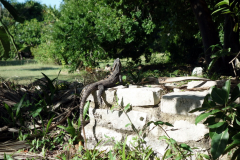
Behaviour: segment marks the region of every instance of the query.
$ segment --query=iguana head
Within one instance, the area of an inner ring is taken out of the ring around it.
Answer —
[[[114,60],[113,68],[113,72],[117,67],[120,71],[121,67],[121,63],[119,58],[118,58]]]

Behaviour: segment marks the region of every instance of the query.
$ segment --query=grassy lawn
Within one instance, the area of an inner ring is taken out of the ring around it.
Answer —
[[[80,78],[80,74],[68,74],[67,70],[62,68],[62,66],[54,65],[39,64],[33,60],[23,60],[21,61],[0,61],[0,77],[5,79],[6,80],[10,80],[15,82],[19,84],[27,84],[36,80],[36,78],[41,78],[44,76],[40,73],[42,73],[46,74],[50,79],[56,78],[60,70],[61,70],[61,72],[59,78],[61,80],[73,81],[76,78]]]
[[[10,80],[15,82],[19,84],[28,84],[36,80],[36,78],[41,78],[44,76],[40,73],[42,73],[46,74],[50,79],[56,78],[60,70],[61,70],[61,72],[59,78],[60,80],[73,81],[77,79],[81,81],[83,78],[83,76],[81,76],[81,72],[77,73],[69,74],[67,69],[59,65],[52,65],[40,64],[33,60],[15,60],[13,61],[0,61],[0,77],[5,79],[6,80]],[[158,62],[162,63],[166,62],[167,56],[164,57],[163,54],[155,54],[157,55],[153,55],[152,60],[154,60],[150,63]],[[104,69],[104,68],[107,64],[112,65],[114,60],[111,60],[107,62],[105,61],[99,62],[100,66],[100,68]],[[122,65],[126,65],[127,59],[125,58],[126,59],[121,59]],[[143,63],[141,64],[148,64],[146,63],[145,62],[145,58],[142,56],[141,58]]]

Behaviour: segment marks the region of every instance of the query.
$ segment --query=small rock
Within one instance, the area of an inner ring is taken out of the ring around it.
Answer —
[[[195,67],[192,72],[192,76],[202,76],[203,74],[203,68],[201,67]]]

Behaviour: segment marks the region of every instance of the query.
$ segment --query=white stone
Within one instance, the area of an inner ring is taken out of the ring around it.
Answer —
[[[161,112],[166,113],[174,114],[189,115],[198,115],[202,112],[187,113],[190,111],[196,108],[202,107],[201,106],[202,104],[205,96],[208,94],[208,91],[202,92],[193,92],[187,91],[189,92],[173,92],[162,96],[161,103]]]
[[[163,90],[160,88],[153,88],[145,87],[143,88],[133,88],[119,89],[117,90],[118,104],[122,106],[127,106],[125,105],[129,104],[133,106],[152,106],[157,104],[160,102],[160,98]]]
[[[90,141],[99,141],[101,140],[106,141],[113,137],[116,141],[120,141],[124,138],[123,137],[122,133],[115,131],[114,130],[99,126],[94,126],[96,125],[89,123],[91,124],[89,124],[85,126],[86,138]],[[110,138],[107,138],[108,137]]]
[[[166,131],[170,137],[174,139],[178,142],[185,142],[193,140],[193,141],[197,141],[203,138],[205,134],[207,134],[209,130],[208,129],[204,124],[198,124],[196,125],[184,120],[178,120],[180,121],[176,121],[173,125],[175,127],[172,127],[168,126],[166,130]]]
[[[217,85],[217,82],[213,81],[190,81],[192,82],[188,82],[188,84],[187,89],[198,88],[209,88]]]
[[[195,67],[192,72],[192,76],[202,76],[203,74],[203,68],[201,67]]]
[[[95,109],[89,108],[90,123],[99,126],[116,129],[123,130],[130,130],[131,132],[132,128],[131,125],[130,125],[126,127],[127,124],[131,123],[123,111],[113,111],[106,109]],[[133,110],[127,113],[133,123],[137,130],[138,129],[142,129],[145,124],[146,124],[147,114],[147,113],[137,111],[133,111]]]

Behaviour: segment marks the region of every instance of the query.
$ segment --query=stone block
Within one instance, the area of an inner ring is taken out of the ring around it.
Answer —
[[[132,106],[152,106],[158,104],[160,101],[161,95],[163,90],[160,88],[154,88],[144,87],[142,88],[134,88],[118,89],[117,91],[118,101],[119,99],[118,104],[125,106],[128,104],[129,104]]]
[[[166,131],[170,137],[174,139],[178,142],[196,141],[200,140],[205,137],[203,136],[208,133],[209,130],[208,129],[204,124],[198,124],[196,125],[184,120],[180,120],[178,121],[174,121],[176,122],[172,125],[175,127],[172,127],[168,126],[166,130]]]
[[[161,112],[166,113],[172,114],[191,115],[198,115],[202,112],[188,113],[188,112],[196,108],[202,107],[201,106],[204,100],[204,98],[208,93],[208,91],[200,92],[193,92],[187,91],[189,92],[173,92],[162,96],[161,103]]]
[[[130,124],[128,127],[124,127],[131,122],[129,120],[123,111],[113,111],[106,109],[94,109],[90,108],[89,111],[90,120],[90,124],[95,124],[96,126],[100,126],[104,127],[111,128],[119,130],[125,130],[132,131],[132,128]],[[147,114],[147,113],[137,111],[133,111],[133,110],[127,113],[134,125],[135,125],[136,129],[142,129],[145,124],[146,124]]]

